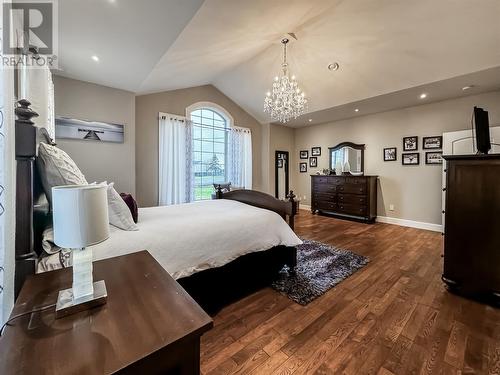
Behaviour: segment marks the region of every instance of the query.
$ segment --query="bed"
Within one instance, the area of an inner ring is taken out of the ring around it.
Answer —
[[[130,232],[111,227],[111,234],[108,240],[94,247],[94,260],[108,258],[146,249],[191,295],[197,302],[209,312],[214,312],[227,303],[271,282],[283,268],[293,272],[296,265],[296,245],[302,243],[292,230],[296,209],[292,193],[290,201],[281,201],[265,193],[249,190],[240,190],[223,193],[221,189],[217,189],[216,200],[164,207],[141,208],[139,214],[139,230]],[[16,110],[16,148],[17,170],[16,205],[16,258],[15,281],[16,297],[26,277],[38,271],[45,271],[70,265],[66,252],[62,251],[40,260],[43,251],[43,232],[47,236],[47,229],[51,222],[51,217],[35,167],[36,149],[39,141],[53,143],[45,129],[35,127],[30,119],[35,115],[26,100],[21,100]]]

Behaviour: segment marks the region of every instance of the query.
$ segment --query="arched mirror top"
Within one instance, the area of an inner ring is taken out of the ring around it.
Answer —
[[[336,167],[340,165],[345,169],[344,167],[347,163],[351,172],[360,173],[364,173],[364,156],[365,144],[358,144],[350,142],[342,142],[335,146],[329,148],[330,161],[329,166],[331,170],[336,169]]]

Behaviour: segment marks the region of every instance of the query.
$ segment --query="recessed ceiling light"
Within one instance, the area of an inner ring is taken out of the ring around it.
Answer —
[[[427,98],[427,94],[426,93],[422,93],[420,96],[420,99],[424,99]]]
[[[331,62],[328,66],[328,69],[332,71],[337,71],[339,68],[340,67],[338,63],[336,62],[332,63]]]
[[[464,91],[466,91],[475,87],[475,85],[468,85],[466,86],[465,86],[461,89]]]
[[[353,111],[358,112],[359,112],[359,109],[357,108]]]
[[[310,118],[310,119],[307,120],[310,122],[314,121]]]
[[[99,57],[95,55],[94,55],[90,58],[93,58],[91,59],[97,62],[99,61]]]

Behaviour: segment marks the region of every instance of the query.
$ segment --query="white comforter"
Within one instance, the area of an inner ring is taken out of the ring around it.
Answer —
[[[269,249],[277,245],[295,246],[301,244],[301,241],[278,214],[268,210],[258,208],[231,200],[210,200],[187,204],[139,209],[139,231],[126,231],[110,226],[110,238],[102,243],[92,247],[94,260],[98,260],[131,253],[141,250],[148,250],[155,259],[176,279],[210,268],[221,266],[245,254]],[[52,268],[38,264],[44,268]]]

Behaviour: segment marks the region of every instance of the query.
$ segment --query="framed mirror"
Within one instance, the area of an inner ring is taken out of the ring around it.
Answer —
[[[275,197],[279,199],[285,199],[289,191],[289,151],[275,151]]]
[[[329,166],[331,170],[335,169],[337,174],[341,174],[337,169],[341,168],[341,172],[350,172],[354,174],[360,174],[364,173],[364,156],[365,144],[357,144],[349,142],[343,142],[333,147],[328,148],[330,157]]]

